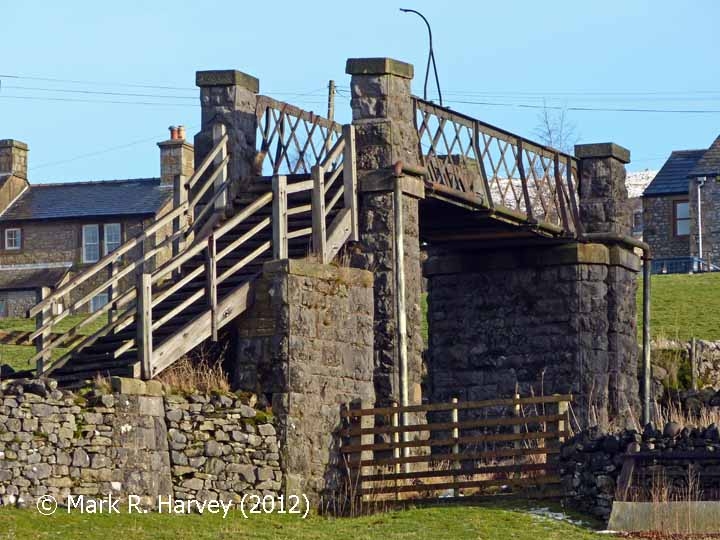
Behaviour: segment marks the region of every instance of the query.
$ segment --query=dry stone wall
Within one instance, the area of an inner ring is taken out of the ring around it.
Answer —
[[[62,504],[70,495],[97,498],[111,494],[121,499],[131,495],[139,496],[145,505],[152,507],[160,495],[187,500],[234,500],[246,493],[277,494],[282,480],[277,439],[272,419],[255,410],[234,395],[215,395],[165,396],[160,382],[114,378],[112,391],[97,389],[75,394],[59,391],[54,381],[24,380],[3,383],[0,389],[0,501],[5,505],[31,505],[41,495],[52,495]]]
[[[696,480],[702,496],[707,500],[715,500],[718,496],[717,478],[720,473],[720,430],[713,424],[705,428],[685,428],[674,422],[669,422],[661,429],[649,423],[642,432],[627,430],[616,433],[604,433],[597,427],[579,433],[562,446],[560,458],[564,503],[575,509],[606,520],[609,516],[617,493],[616,489],[625,457],[639,452],[659,457],[636,462],[627,498],[635,500],[647,500],[653,490],[659,495],[657,487],[660,483],[673,489],[679,489],[672,496],[681,496],[689,474]],[[673,454],[690,456],[694,453],[719,455],[717,459],[697,461],[692,458],[668,461],[661,460],[661,456]]]

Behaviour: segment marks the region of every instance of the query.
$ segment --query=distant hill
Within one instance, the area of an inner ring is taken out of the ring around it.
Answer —
[[[654,178],[658,171],[644,170],[646,171],[628,172],[626,178],[626,185],[628,192],[628,197],[631,198],[641,197],[644,190]]]

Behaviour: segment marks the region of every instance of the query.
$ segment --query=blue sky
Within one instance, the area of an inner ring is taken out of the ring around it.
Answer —
[[[533,139],[541,110],[523,105],[618,109],[705,110],[713,113],[644,113],[568,110],[579,142],[616,142],[631,149],[633,160],[629,170],[657,169],[672,149],[707,147],[720,132],[720,43],[717,37],[720,3],[710,0],[682,2],[633,0],[517,2],[386,1],[340,2],[125,1],[112,3],[68,0],[64,2],[8,2],[3,5],[3,51],[0,66],[0,138],[15,138],[30,144],[30,181],[40,182],[157,176],[160,168],[156,142],[165,139],[170,124],[185,124],[191,134],[198,130],[200,114],[193,73],[201,69],[239,69],[259,77],[263,93],[324,114],[328,79],[334,79],[342,90],[350,83],[343,70],[347,57],[389,56],[415,64],[414,93],[421,94],[427,50],[426,31],[420,19],[398,11],[399,6],[420,9],[431,21],[442,88],[448,106]],[[337,120],[349,121],[349,97],[340,94],[337,104]]]

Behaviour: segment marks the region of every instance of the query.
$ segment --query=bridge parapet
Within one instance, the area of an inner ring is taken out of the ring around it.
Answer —
[[[566,236],[579,236],[582,232],[578,209],[578,165],[575,157],[529,140],[471,117],[414,97],[413,102],[420,153],[431,183],[466,194],[473,194],[480,197],[483,205],[491,209],[499,207],[523,214],[527,222],[559,227]]]

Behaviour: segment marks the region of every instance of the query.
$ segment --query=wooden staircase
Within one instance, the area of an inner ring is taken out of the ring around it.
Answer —
[[[340,136],[308,174],[277,175],[256,178],[232,201],[227,201],[230,181],[227,177],[227,136],[221,126],[215,132],[216,145],[190,180],[176,188],[187,190],[188,198],[142,233],[55,291],[28,312],[37,319],[37,329],[30,337],[37,345],[37,374],[54,377],[63,386],[77,386],[99,374],[152,378],[206,340],[218,341],[218,331],[251,306],[254,298],[254,284],[265,263],[273,259],[313,257],[329,263],[346,241],[357,239],[357,197],[353,126],[343,126]],[[80,312],[96,293],[108,290],[112,301],[66,333],[50,341],[55,326],[68,315]],[[100,330],[81,340],[67,353],[53,360],[53,350],[80,334],[82,327],[104,315],[108,318]],[[85,287],[107,273],[108,277],[78,300],[58,310],[84,283]]]

